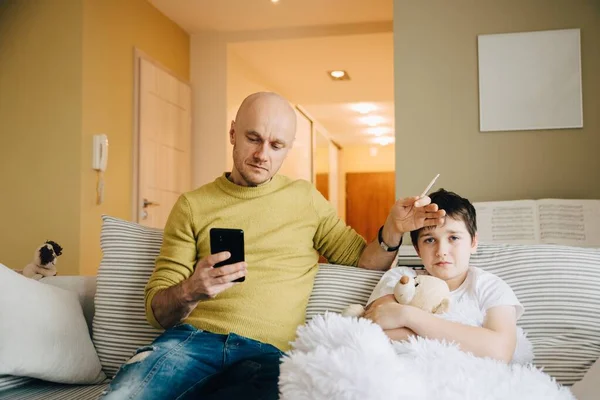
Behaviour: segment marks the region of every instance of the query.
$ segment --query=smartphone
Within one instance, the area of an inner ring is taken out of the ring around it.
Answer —
[[[213,265],[216,268],[243,261],[245,260],[244,241],[244,232],[240,229],[218,228],[210,228],[210,238],[211,254],[227,251],[231,254],[231,258]],[[245,277],[240,277],[232,282],[241,282],[245,281]]]

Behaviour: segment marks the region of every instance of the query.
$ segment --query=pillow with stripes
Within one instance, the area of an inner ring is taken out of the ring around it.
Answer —
[[[163,234],[162,230],[144,227],[139,224],[104,215],[101,236],[101,245],[103,256],[97,275],[97,288],[95,298],[95,313],[93,321],[93,341],[105,374],[109,377],[114,376],[121,365],[132,356],[137,348],[151,343],[162,331],[153,328],[146,320],[144,304],[144,288],[154,268],[155,260],[159,253]]]
[[[365,305],[375,287],[385,271],[375,271],[354,267],[329,264],[319,264],[319,269],[316,276],[312,292],[307,305],[306,314],[306,322],[309,322],[314,316],[328,311],[340,313],[350,304],[358,304]]]
[[[600,355],[600,249],[596,249],[553,245],[509,245],[480,243],[476,254],[471,259],[471,264],[493,273],[503,279],[513,290],[526,310],[518,323],[526,332],[533,345],[535,357],[534,363],[562,384],[571,385],[580,380],[586,372]]]

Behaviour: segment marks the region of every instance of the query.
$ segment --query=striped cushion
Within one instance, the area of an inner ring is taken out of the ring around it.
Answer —
[[[554,245],[507,245],[482,243],[471,260],[472,264],[495,274],[508,283],[524,306],[525,312],[519,323],[527,333],[534,347],[535,364],[554,377],[562,384],[571,385],[582,378],[585,373],[600,355],[600,249],[579,248]]]
[[[27,377],[23,377],[8,375],[0,375],[0,398],[2,398],[4,391],[22,386],[32,382],[37,381],[35,379]]]
[[[93,341],[104,371],[108,377],[112,377],[123,363],[132,356],[136,349],[153,341],[153,339],[162,332],[150,326],[145,317],[144,300],[144,288],[154,268],[154,262],[159,252],[162,241],[162,231],[144,227],[138,224],[103,215],[103,224],[101,236],[101,246],[103,254],[97,277],[97,289],[95,299],[95,314],[93,322]]]
[[[108,383],[104,383],[96,385],[69,385],[52,383],[43,381],[35,380],[34,382],[26,386],[4,391],[0,391],[0,398],[4,399],[19,400],[96,400],[108,385]]]
[[[306,322],[310,321],[313,316],[324,313],[325,311],[340,312],[350,304],[360,304],[365,305],[373,290],[383,274],[383,271],[373,271],[352,267],[327,264],[319,264],[319,270],[316,276],[312,292],[307,306],[306,315]]]

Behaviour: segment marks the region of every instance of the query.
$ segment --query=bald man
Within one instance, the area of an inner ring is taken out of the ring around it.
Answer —
[[[105,399],[178,399],[182,398],[223,399],[277,399],[280,357],[294,339],[296,328],[304,322],[305,310],[316,273],[319,253],[333,263],[372,269],[386,269],[391,265],[403,233],[423,227],[443,223],[444,213],[427,197],[402,199],[395,203],[376,240],[367,246],[364,239],[337,217],[335,210],[311,183],[276,174],[293,145],[296,131],[296,114],[285,99],[274,93],[261,92],[250,95],[242,103],[229,131],[230,142],[233,146],[233,169],[212,182],[181,196],[172,210],[165,228],[163,244],[153,273],[146,287],[146,312],[149,323],[166,331],[150,345],[141,348],[119,371],[104,395]],[[245,261],[214,268],[215,264],[230,258],[229,252],[210,254],[210,228],[238,228],[245,232]],[[244,282],[234,283],[240,277],[246,277]]]

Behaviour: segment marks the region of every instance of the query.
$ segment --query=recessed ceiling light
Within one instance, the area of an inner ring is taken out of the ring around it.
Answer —
[[[358,112],[362,114],[367,114],[377,109],[377,108],[374,104],[370,103],[356,103],[351,105],[351,109]]]
[[[328,71],[329,76],[334,80],[349,80],[350,78],[347,72],[343,70],[331,70],[333,71]]]
[[[372,115],[368,115],[370,116],[361,117],[360,120],[363,123],[373,127],[378,125],[384,122],[384,118],[380,116]]]
[[[393,137],[383,136],[381,137],[377,137],[373,139],[373,142],[380,144],[381,146],[385,146],[390,144],[394,142],[394,138]]]
[[[280,1],[278,0],[271,0],[272,3],[277,3]]]
[[[376,126],[374,127],[370,127],[365,129],[365,133],[372,135],[379,136],[392,133],[392,129],[389,127],[380,126]]]

